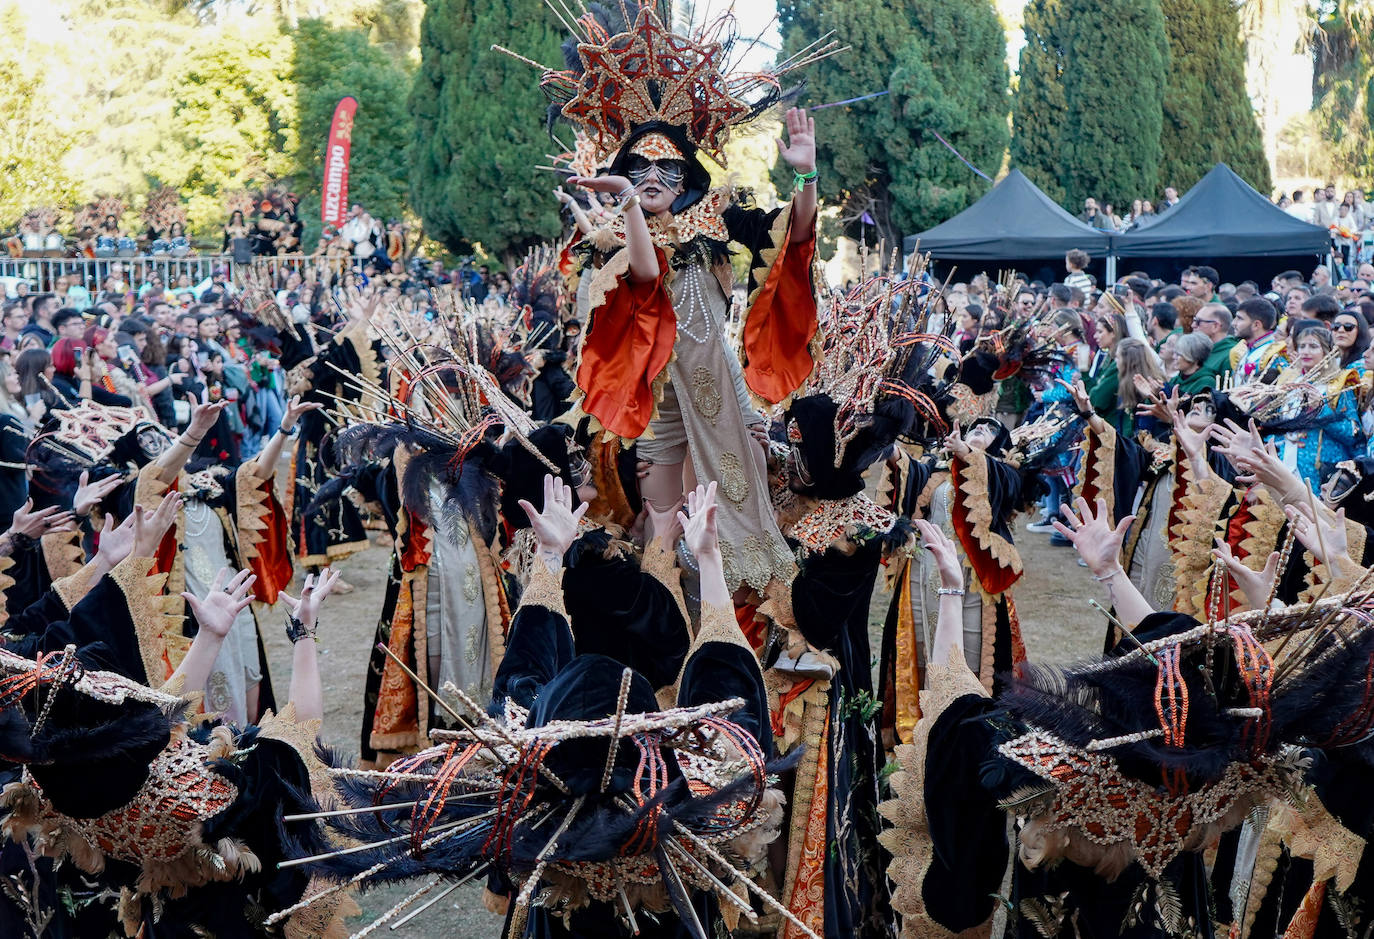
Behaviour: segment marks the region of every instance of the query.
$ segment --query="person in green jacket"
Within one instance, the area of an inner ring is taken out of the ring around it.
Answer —
[[[1111,423],[1115,423],[1114,418],[1120,409],[1119,398],[1119,372],[1115,354],[1118,343],[1127,336],[1127,326],[1123,316],[1115,312],[1099,314],[1095,319],[1094,340],[1098,348],[1085,381],[1091,403],[1098,414]]]
[[[1212,341],[1212,349],[1200,370],[1207,373],[1210,385],[1218,378],[1224,379],[1230,375],[1241,353],[1235,350],[1240,341],[1238,337],[1231,335],[1232,314],[1225,305],[1218,303],[1208,303],[1199,309],[1193,320],[1193,332],[1203,334]]]
[[[1214,387],[1215,377],[1203,367],[1212,352],[1213,342],[1202,332],[1195,332],[1180,336],[1175,347],[1175,362],[1178,368],[1178,373],[1171,387],[1177,388],[1181,397],[1207,391]]]

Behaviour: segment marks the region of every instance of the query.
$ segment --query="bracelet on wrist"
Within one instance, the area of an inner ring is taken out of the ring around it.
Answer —
[[[623,201],[634,195],[636,191],[635,187],[632,184],[617,194],[616,197],[617,201]]]
[[[1125,574],[1124,568],[1118,564],[1113,569],[1102,575],[1093,575],[1093,579],[1100,583],[1106,582],[1119,574]]]
[[[616,210],[616,214],[623,214],[640,203],[640,198],[637,194],[632,196],[618,205]]]
[[[803,174],[794,170],[794,184],[796,192],[801,192],[806,185],[815,183],[818,177],[818,170],[814,169],[808,173]]]
[[[293,615],[288,614],[286,618],[286,634],[288,639],[293,646],[302,639],[308,638],[318,641],[316,634],[316,627],[313,623],[309,628]]]
[[[937,594],[941,596],[953,596],[962,597],[966,595],[966,592],[964,588],[948,588],[942,587],[937,589]]]

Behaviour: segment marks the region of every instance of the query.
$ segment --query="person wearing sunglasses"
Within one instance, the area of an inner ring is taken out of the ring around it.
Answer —
[[[816,208],[814,119],[797,107],[785,114],[786,140],[778,140],[780,155],[796,172],[792,203],[770,213],[741,202],[730,187],[713,188],[700,156],[714,154],[716,139],[698,128],[654,120],[628,133],[611,158],[607,175],[570,177],[570,184],[615,197],[617,218],[593,239],[591,315],[576,380],[584,392],[583,407],[609,431],[638,444],[638,457],[650,465],[640,484],[652,531],[672,519],[689,486],[715,480],[727,498],[720,503],[720,529],[732,591],[746,584],[762,592],[773,579],[789,577],[792,559],[769,503],[765,456],[765,420],[750,396],[777,403],[790,396],[813,369],[808,343],[816,331],[817,313],[810,275]],[[747,308],[741,338],[742,360],[735,355],[724,329],[732,293],[728,243],[742,243],[751,258]]]
[[[1232,314],[1227,307],[1219,303],[1206,303],[1198,311],[1192,320],[1192,329],[1207,336],[1213,343],[1212,351],[1201,368],[1213,378],[1229,376],[1234,369],[1243,350],[1238,337],[1231,334]]]
[[[1368,324],[1358,309],[1344,310],[1336,315],[1331,325],[1334,345],[1340,356],[1340,365],[1344,368],[1354,368],[1362,375],[1365,371],[1364,353],[1370,346],[1370,336]]]

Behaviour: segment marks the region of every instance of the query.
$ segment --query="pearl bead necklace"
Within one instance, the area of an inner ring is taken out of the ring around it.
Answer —
[[[679,316],[678,323],[679,332],[697,344],[703,344],[711,339],[712,333],[711,312],[706,297],[702,279],[705,275],[704,268],[698,264],[692,264],[681,273],[684,283],[682,311],[685,315]],[[695,326],[698,313],[704,324],[704,335],[698,335],[689,328],[689,324]]]

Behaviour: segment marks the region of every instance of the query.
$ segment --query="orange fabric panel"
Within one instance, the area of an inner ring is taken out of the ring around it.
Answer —
[[[430,560],[431,552],[430,534],[427,525],[409,510],[405,510],[406,528],[402,535],[403,548],[400,559],[401,569],[407,573],[411,573],[421,566],[427,566]]]
[[[254,591],[256,599],[266,604],[275,604],[281,590],[286,588],[293,576],[293,566],[288,535],[291,520],[272,490],[272,481],[266,481],[262,484],[268,491],[266,505],[267,513],[263,520],[267,527],[263,533],[263,539],[257,546],[257,555],[249,561],[249,567],[256,576]]]
[[[979,541],[968,518],[968,506],[959,486],[952,486],[951,513],[951,522],[969,563],[986,591],[995,596],[1004,593],[1021,577],[1021,571],[1003,566]],[[951,462],[951,474],[957,481],[961,463],[957,459]]]
[[[755,394],[776,405],[794,392],[810,374],[814,366],[809,347],[818,327],[818,315],[811,269],[815,253],[814,221],[808,240],[791,244],[791,225],[784,235],[776,257],[747,314],[741,341],[745,359],[744,373],[747,385]]]
[[[411,680],[391,657],[387,656],[384,661],[382,676],[372,731],[374,738],[395,735],[416,735],[419,721],[417,691]],[[414,579],[404,578],[400,586],[392,619],[388,648],[410,667],[416,667],[413,643],[413,634],[415,623],[414,597],[412,593]]]
[[[655,410],[653,383],[671,359],[676,337],[676,316],[662,276],[651,282],[636,283],[626,275],[606,296],[605,302],[593,310],[583,344],[576,382],[584,392],[583,409],[611,432],[629,440],[642,436]],[[668,265],[663,251],[655,249],[661,272],[666,272]]]

